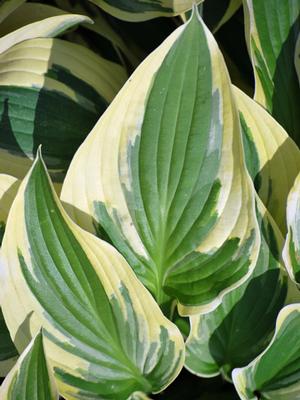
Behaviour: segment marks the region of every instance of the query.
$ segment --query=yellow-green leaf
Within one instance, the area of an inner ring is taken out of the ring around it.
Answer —
[[[119,90],[126,78],[126,73],[123,68],[116,64],[102,58],[90,50],[79,45],[58,39],[39,38],[25,41],[14,46],[0,56],[0,172],[10,174],[22,179],[27,172],[38,146],[42,143],[49,168],[58,172],[63,172],[67,167],[74,153]],[[57,176],[56,180],[61,180],[61,176]]]
[[[249,172],[254,182],[256,190],[264,204],[273,217],[284,235],[286,232],[286,203],[288,194],[300,169],[300,150],[286,132],[266,110],[237,88],[233,88],[239,112],[243,135],[244,146],[246,162]]]
[[[8,214],[12,203],[18,190],[19,182],[17,179],[11,176],[3,174],[0,174],[0,246],[1,246],[3,235],[5,230],[5,226]],[[3,317],[1,309],[0,310],[0,376],[6,376],[6,375],[12,367],[16,361],[18,354],[16,349],[11,339]]]
[[[12,176],[5,174],[0,174],[0,247],[1,245],[2,239],[7,218],[10,208],[18,189],[19,183],[17,179]]]
[[[283,255],[286,267],[292,279],[299,285],[300,283],[300,232],[299,227],[300,215],[299,211],[300,201],[300,173],[296,179],[294,184],[289,194],[287,204],[287,223],[288,231],[284,248]]]
[[[192,8],[193,4],[198,4],[204,0],[129,0],[131,1],[123,0],[89,0],[107,12],[120,19],[136,22],[137,21],[142,21],[161,16],[172,16],[181,14]]]
[[[21,355],[16,364],[2,384],[0,390],[0,396],[1,400],[58,400],[59,396],[49,367],[48,367],[44,352],[42,334],[38,333]]]
[[[28,39],[41,38],[53,37],[58,35],[70,28],[81,23],[86,22],[92,22],[88,17],[80,15],[72,14],[65,14],[67,15],[62,15],[46,18],[40,21],[34,22],[18,29],[0,38],[0,54],[4,52],[13,46]]]
[[[300,386],[299,382],[300,368],[300,361],[299,357],[300,347],[300,304],[291,304],[282,309],[277,319],[275,333],[271,342],[265,351],[244,368],[235,369],[232,375],[234,383],[241,400],[258,400],[262,399],[279,400],[297,400],[300,396]]]
[[[226,295],[216,310],[206,314],[191,317],[191,331],[186,343],[187,352],[185,365],[192,372],[199,376],[210,377],[221,373],[227,380],[231,380],[231,373],[234,368],[243,366],[253,360],[267,345],[270,341],[275,328],[275,324],[278,313],[284,305],[287,293],[287,274],[282,265],[281,253],[283,245],[283,238],[269,214],[258,198],[257,201],[257,213],[260,226],[262,239],[259,256],[253,273],[243,285]]]
[[[51,6],[47,4],[35,3],[29,3],[23,1],[21,5],[11,12],[0,25],[0,36],[3,36],[27,25],[36,22],[40,21],[46,18],[58,16],[68,14],[82,14],[79,12],[74,12],[68,13],[56,7]]]
[[[281,125],[285,128],[288,133],[299,145],[300,141],[299,130],[300,132],[300,115],[299,111],[300,93],[294,62],[295,49],[297,37],[300,29],[300,0],[244,0],[245,24],[246,36],[249,52],[254,70],[255,80],[255,100],[265,107]]]
[[[44,345],[48,360],[54,372],[60,394],[69,400],[83,398],[125,400],[135,392],[151,393],[160,391],[174,380],[182,368],[184,357],[184,343],[178,328],[165,318],[152,297],[135,276],[123,257],[110,245],[78,227],[67,216],[54,191],[39,154],[33,166],[21,186],[10,212],[3,241],[0,282],[2,286],[1,297],[2,310],[12,337],[18,349],[22,351],[41,326],[43,327]]]
[[[178,29],[140,65],[96,125],[74,157],[63,187],[62,198],[72,218],[86,229],[112,241],[114,245],[125,257],[138,276],[154,296],[163,309],[168,310],[173,299],[179,300],[181,313],[189,313],[210,310],[219,304],[224,294],[238,286],[252,271],[258,254],[260,238],[254,209],[254,190],[245,166],[238,115],[224,61],[213,36],[195,13],[190,21]]]

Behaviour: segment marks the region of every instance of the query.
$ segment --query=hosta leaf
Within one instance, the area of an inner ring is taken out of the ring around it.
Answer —
[[[4,174],[0,174],[0,247],[1,245],[3,236],[5,228],[5,225],[10,208],[18,189],[19,183],[17,179],[11,176]],[[0,310],[0,376],[5,376],[11,368],[15,362],[18,354],[16,349],[11,339],[3,317],[1,309]]]
[[[0,3],[0,23],[1,23],[12,13],[21,5],[27,0],[1,0]]]
[[[186,361],[186,367],[192,372],[200,376],[214,376],[221,373],[230,381],[232,369],[246,365],[264,349],[270,340],[275,327],[275,323],[278,313],[284,304],[287,292],[287,277],[281,265],[281,254],[283,239],[276,226],[262,204],[258,200],[258,208],[257,212],[261,230],[262,238],[259,256],[253,273],[243,285],[226,295],[217,309],[207,314],[191,317],[191,332],[186,343],[187,348]]]
[[[57,39],[32,39],[15,45],[0,56],[0,172],[6,172],[20,178],[24,177],[30,165],[27,158],[32,159],[39,145],[43,144],[47,162],[50,168],[64,171],[78,147],[116,94],[126,78],[126,73],[121,67],[100,57],[82,46]]]
[[[265,351],[254,360],[247,366],[243,368],[235,369],[232,375],[235,386],[242,400],[264,400],[268,399],[275,400],[295,400],[300,398],[300,386],[299,382],[300,368],[300,304],[293,304],[285,307],[279,314],[276,325],[276,331],[272,341]]]
[[[25,350],[12,370],[3,383],[0,389],[0,396],[2,400],[58,400],[58,394],[53,379],[50,374],[44,352],[42,334],[38,333]]]
[[[300,2],[296,0],[244,0],[246,20],[246,34],[250,55],[254,69],[255,79],[255,99],[267,109],[274,117],[286,130],[299,145],[300,142],[300,116],[299,112],[300,94],[294,63],[295,46],[300,26]]]
[[[204,0],[133,0],[129,1],[125,0],[90,0],[90,1],[117,18],[129,21],[142,21],[161,16],[172,16],[180,14],[192,8],[193,4],[202,2]]]
[[[68,14],[68,13],[56,7],[51,6],[46,4],[21,2],[23,3],[12,12],[9,15],[0,25],[0,36],[3,36],[27,25],[36,22],[40,21],[46,18],[64,15]],[[72,12],[71,14],[80,14],[82,13]],[[90,22],[89,20],[89,25],[93,25]]]
[[[55,2],[57,5],[70,13],[74,13],[86,15],[91,15],[93,20],[93,24],[87,23],[82,25],[87,29],[97,34],[110,41],[118,54],[121,60],[123,60],[123,56],[120,52],[120,49],[126,57],[135,68],[141,61],[138,56],[134,54],[127,42],[126,38],[122,37],[124,33],[122,30],[122,35],[117,31],[116,27],[108,22],[107,17],[101,9],[90,2],[83,1],[75,2],[71,0],[56,0]]]
[[[0,54],[7,50],[13,46],[25,40],[37,38],[41,38],[54,37],[60,34],[70,28],[83,22],[92,22],[88,17],[80,15],[72,14],[66,14],[47,18],[40,21],[34,22],[18,29],[0,38]]]
[[[75,155],[64,184],[62,198],[74,220],[87,229],[109,239],[123,254],[131,266],[162,307],[167,309],[170,301],[177,298],[181,305],[181,314],[209,310],[219,304],[223,295],[241,283],[251,271],[255,263],[259,247],[259,237],[254,207],[254,193],[243,160],[238,118],[223,58],[211,34],[195,14],[189,22],[174,32],[136,71],[123,88]]]
[[[300,152],[297,146],[282,127],[258,104],[237,88],[233,88],[238,107],[243,135],[245,154],[248,170],[254,182],[256,190],[268,210],[272,215],[283,233],[286,234],[286,203],[288,194],[300,169]]]
[[[151,295],[138,280],[122,256],[110,245],[81,229],[71,221],[63,209],[51,186],[45,168],[39,155],[27,177],[23,182],[10,212],[2,246],[2,263],[1,280],[2,288],[2,310],[12,337],[19,350],[23,349],[34,334],[43,326],[45,352],[54,370],[60,394],[68,399],[104,399],[125,400],[135,391],[147,393],[160,391],[176,377],[182,367],[184,355],[184,346],[182,337],[177,327],[164,317]]]
[[[299,227],[300,215],[299,211],[300,199],[300,173],[296,179],[294,185],[291,190],[288,197],[287,206],[287,220],[288,232],[283,252],[283,256],[285,264],[290,275],[293,280],[299,284],[300,282],[300,234]]]

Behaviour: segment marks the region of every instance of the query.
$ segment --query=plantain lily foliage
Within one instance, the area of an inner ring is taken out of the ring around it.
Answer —
[[[56,0],[44,2],[20,0],[1,0],[0,7],[0,374],[4,379],[0,387],[0,400],[234,400],[298,400],[300,396],[300,252],[299,47],[300,2],[296,0],[206,0],[194,2],[187,0]],[[226,51],[226,28],[229,19],[232,27],[242,23],[246,39],[230,36],[231,46],[247,46],[250,58],[244,61],[253,75],[242,81],[245,71],[238,71],[239,61]]]

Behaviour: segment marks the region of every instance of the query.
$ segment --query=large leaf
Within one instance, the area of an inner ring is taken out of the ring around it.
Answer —
[[[297,400],[300,396],[300,385],[299,381],[300,371],[300,304],[293,304],[285,307],[279,314],[276,325],[276,331],[272,341],[265,351],[254,360],[247,366],[233,371],[233,380],[240,397],[243,400],[264,400],[268,399],[275,400]]]
[[[46,18],[40,21],[37,21],[22,27],[0,38],[0,54],[7,50],[13,46],[21,42],[29,39],[53,37],[57,36],[68,29],[80,23],[87,22],[92,22],[88,17],[80,15],[72,14],[65,14],[67,15],[62,15]]]
[[[21,355],[17,363],[8,376],[7,376],[0,389],[0,396],[2,400],[58,400],[58,394],[52,377],[48,367],[44,352],[42,334],[38,333]]]
[[[191,317],[191,331],[187,341],[186,367],[192,372],[200,376],[207,377],[214,376],[221,373],[230,381],[232,369],[246,365],[263,350],[271,339],[275,326],[276,318],[285,301],[287,292],[287,277],[284,269],[281,264],[281,252],[283,244],[283,239],[276,226],[259,200],[257,213],[262,235],[262,239],[260,251],[254,271],[251,276],[243,285],[226,295],[217,309],[208,314]]]
[[[131,1],[123,0],[90,0],[90,1],[117,18],[129,21],[142,21],[161,16],[172,16],[180,14],[192,8],[193,4],[202,2],[204,0],[129,0]]]
[[[286,234],[286,203],[288,194],[300,169],[300,152],[297,146],[282,127],[274,120],[274,118],[258,104],[238,89],[234,87],[234,92],[238,107],[243,135],[246,163],[250,174],[254,182],[256,190],[266,207],[273,217],[283,233]]]
[[[300,2],[296,0],[244,0],[246,20],[246,35],[255,75],[255,99],[269,111],[279,123],[280,123],[299,145],[300,141],[299,130],[300,132],[300,116],[299,112],[300,94],[295,67],[293,62],[297,37],[299,33],[300,23]]]
[[[39,145],[43,144],[47,162],[52,169],[63,170],[67,167],[74,153],[118,91],[126,78],[126,74],[123,68],[100,57],[82,46],[57,39],[31,39],[15,45],[0,56],[0,172],[5,172],[21,178],[25,175],[30,165],[27,158],[32,159]]]
[[[224,294],[239,285],[251,272],[255,264],[259,248],[259,236],[254,207],[254,191],[245,167],[238,118],[224,61],[214,39],[196,13],[187,24],[177,29],[136,71],[104,114],[74,157],[63,187],[62,197],[73,219],[87,229],[109,239],[123,254],[140,279],[152,293],[159,304],[166,309],[174,299],[178,299],[183,314],[210,310],[219,304]]]
[[[23,348],[42,325],[45,338],[44,345],[50,364],[54,369],[59,391],[67,399],[104,399],[124,400],[136,391],[147,393],[160,391],[174,379],[182,368],[184,357],[184,345],[182,337],[177,327],[165,318],[150,294],[137,279],[123,257],[111,246],[76,226],[66,214],[52,188],[43,163],[39,156],[20,188],[9,215],[2,246],[1,297],[3,313],[12,337],[19,350]]]

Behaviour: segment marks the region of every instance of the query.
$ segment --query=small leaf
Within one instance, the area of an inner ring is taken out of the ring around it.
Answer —
[[[38,333],[21,355],[18,361],[4,381],[0,389],[0,394],[1,400],[58,400],[58,394],[46,361],[43,345],[42,333]]]
[[[81,229],[69,219],[54,192],[39,154],[27,177],[23,182],[10,212],[3,241],[1,266],[2,310],[12,337],[18,349],[22,351],[34,334],[43,326],[45,352],[54,371],[60,395],[67,398],[83,398],[125,400],[136,391],[147,393],[159,392],[171,383],[181,370],[184,359],[184,345],[182,337],[177,327],[164,317],[151,295],[138,280],[124,259],[113,247]]]
[[[265,351],[244,368],[235,369],[232,375],[233,381],[241,399],[246,400],[270,399],[275,400],[295,400],[299,398],[300,394],[300,386],[299,382],[300,370],[300,361],[299,357],[300,345],[300,304],[291,304],[282,309],[277,319],[276,330],[272,341]]]
[[[165,42],[142,63],[125,85],[89,135],[74,157],[63,186],[62,198],[72,218],[84,228],[109,239],[125,257],[137,275],[150,291],[167,314],[170,310],[171,304],[175,299],[179,301],[181,314],[187,314],[208,311],[217,306],[225,294],[241,284],[252,271],[258,254],[260,241],[254,206],[254,190],[244,164],[238,115],[224,61],[213,37],[195,13],[190,21],[176,30]]]

